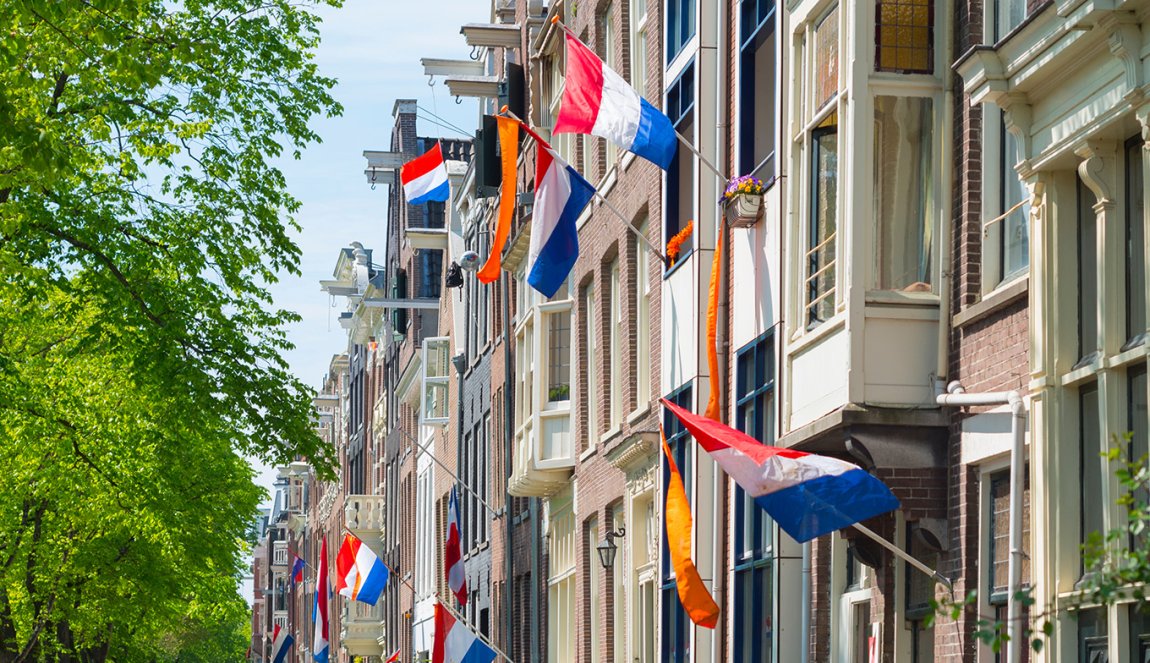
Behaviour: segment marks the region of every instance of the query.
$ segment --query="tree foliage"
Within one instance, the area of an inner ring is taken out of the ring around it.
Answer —
[[[300,250],[287,234],[298,207],[274,161],[319,139],[308,125],[313,116],[340,111],[310,56],[319,36],[309,2],[214,0],[0,0],[0,661],[174,660],[192,642],[228,643],[244,621],[235,586],[245,532],[261,496],[242,453],[280,462],[302,455],[329,474],[333,457],[312,430],[310,390],[289,373],[282,354],[290,347],[282,326],[297,316],[275,308],[266,288],[280,273],[296,273]],[[179,660],[210,660],[222,654],[205,650]]]

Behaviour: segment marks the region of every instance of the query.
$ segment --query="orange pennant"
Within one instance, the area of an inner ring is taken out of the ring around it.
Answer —
[[[486,262],[477,274],[478,279],[483,283],[491,283],[498,279],[501,266],[501,255],[510,232],[515,203],[517,184],[518,133],[520,125],[519,121],[504,116],[496,116],[501,157],[502,183],[497,224],[495,230],[495,235],[490,254]]]
[[[721,225],[718,229],[712,269],[707,316],[707,354],[710,377],[710,395],[704,414],[708,418],[721,423],[719,366],[717,354],[717,307],[720,283],[722,257],[723,229]]]
[[[698,626],[714,629],[717,625],[720,610],[706,588],[691,558],[692,518],[681,475],[660,426],[662,446],[670,472],[665,508],[665,526],[668,548],[675,573],[677,588],[681,603],[691,620]]]

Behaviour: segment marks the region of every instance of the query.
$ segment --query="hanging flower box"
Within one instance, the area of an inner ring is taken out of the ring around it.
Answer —
[[[753,226],[760,217],[762,210],[763,198],[762,194],[740,194],[731,198],[728,206],[731,216],[731,226],[736,228]]]
[[[757,178],[748,175],[736,178],[729,183],[724,192],[723,198],[730,216],[732,227],[749,227],[754,225],[761,216],[765,188],[762,181]]]

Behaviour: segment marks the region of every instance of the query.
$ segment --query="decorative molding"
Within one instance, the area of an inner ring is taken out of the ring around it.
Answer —
[[[1003,119],[1006,130],[1012,134],[1021,148],[1022,160],[1014,166],[1020,177],[1025,179],[1031,175],[1030,157],[1032,148],[1031,129],[1033,115],[1032,108],[1025,94],[1019,93],[1010,93],[999,96],[996,102],[1003,111]]]
[[[1129,101],[1136,101],[1144,96],[1142,88],[1142,59],[1140,54],[1142,39],[1141,31],[1135,17],[1131,16],[1121,19],[1115,18],[1117,14],[1109,14],[1103,24],[1110,29],[1108,36],[1108,44],[1110,52],[1119,59],[1124,68],[1125,80],[1128,90],[1126,97]]]
[[[1111,144],[1101,141],[1094,141],[1090,140],[1083,143],[1074,150],[1075,154],[1082,158],[1077,170],[1080,177],[1087,186],[1095,195],[1097,202],[1095,207],[1107,207],[1114,204],[1113,193],[1110,186],[1114,173],[1114,150]]]

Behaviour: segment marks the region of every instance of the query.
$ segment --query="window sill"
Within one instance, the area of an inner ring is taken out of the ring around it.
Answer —
[[[868,290],[865,295],[865,304],[876,304],[906,306],[938,306],[940,299],[935,292],[909,292],[886,290]]]
[[[792,337],[792,342],[788,351],[789,356],[802,353],[808,347],[819,342],[824,338],[835,333],[845,327],[846,315],[841,311],[812,329],[799,328]]]
[[[1123,367],[1129,364],[1135,363],[1144,359],[1147,357],[1147,350],[1145,344],[1141,344],[1111,357],[1105,361],[1106,368],[1110,369]]]
[[[619,436],[622,430],[621,425],[613,427],[601,435],[599,439],[599,444],[603,446],[608,446],[611,440],[616,437]]]
[[[664,271],[663,277],[664,281],[681,268],[685,264],[686,264],[695,253],[695,249],[691,248],[676,261],[674,265]]]
[[[1102,366],[1101,358],[1096,357],[1088,364],[1079,368],[1070,371],[1062,376],[1059,381],[1062,387],[1073,387],[1089,381],[1095,378]]]
[[[639,408],[632,412],[627,417],[627,422],[629,425],[633,425],[638,421],[646,416],[651,411],[651,403],[649,400]]]
[[[604,199],[614,187],[618,180],[618,164],[612,166],[600,180],[597,187],[598,195],[594,197],[594,206],[596,209],[600,207],[604,204]]]
[[[624,172],[628,170],[632,163],[636,160],[637,156],[632,152],[628,151],[624,151],[624,153],[619,162],[619,166]]]
[[[957,329],[987,317],[1014,303],[1028,294],[1029,281],[1027,275],[998,288],[988,293],[978,302],[967,307],[953,315],[952,326]]]
[[[579,462],[582,463],[597,453],[598,449],[598,445],[590,447],[581,453],[578,458]]]

